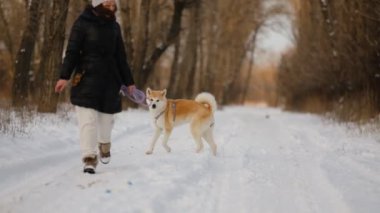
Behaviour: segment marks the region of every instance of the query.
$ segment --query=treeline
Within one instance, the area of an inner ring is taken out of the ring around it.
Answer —
[[[200,91],[207,91],[216,95],[219,104],[242,103],[245,99],[249,83],[250,73],[254,63],[252,55],[255,49],[256,36],[268,17],[273,14],[278,13],[280,9],[267,10],[263,13],[261,0],[216,0],[212,1],[194,0],[129,0],[119,2],[118,19],[122,28],[128,59],[138,88],[144,89],[148,86],[155,88],[168,88],[170,98],[191,98]],[[13,107],[37,106],[39,112],[56,112],[58,101],[67,101],[67,97],[59,99],[53,88],[57,79],[65,41],[67,40],[72,23],[90,1],[82,0],[53,0],[49,1],[41,0],[7,1],[0,0],[0,65],[0,106],[5,105]]]
[[[295,49],[283,57],[279,74],[279,90],[288,109],[318,112],[332,112],[340,118],[346,120],[366,120],[372,118],[380,112],[380,2],[376,0],[292,0],[295,12],[294,27],[294,38],[296,45]]]

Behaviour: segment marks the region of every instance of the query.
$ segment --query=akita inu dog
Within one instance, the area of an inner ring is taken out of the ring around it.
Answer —
[[[196,143],[196,152],[199,153],[203,148],[202,138],[204,138],[209,145],[213,154],[216,155],[217,147],[213,139],[214,113],[218,107],[214,96],[208,93],[201,93],[196,96],[195,100],[176,99],[176,100],[166,98],[167,90],[151,90],[149,87],[146,91],[146,95],[149,108],[155,128],[155,132],[149,148],[145,154],[152,154],[157,140],[163,130],[164,134],[162,143],[167,152],[171,151],[170,147],[167,145],[169,137],[174,127],[184,123],[190,123],[190,127],[192,135]]]

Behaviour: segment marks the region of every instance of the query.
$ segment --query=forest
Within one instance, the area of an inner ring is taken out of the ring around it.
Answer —
[[[380,108],[380,2],[376,0],[368,0],[364,1],[358,0],[296,0],[292,2],[294,10],[294,34],[295,48],[283,56],[278,75],[278,88],[279,94],[286,102],[286,106],[291,109],[319,113],[332,112],[336,117],[345,121],[367,121],[377,116]]]
[[[219,106],[264,102],[271,107],[279,107],[289,110],[318,113],[322,114],[329,113],[343,121],[369,121],[378,115],[380,107],[380,2],[376,0],[275,0],[271,1],[259,0],[215,0],[211,1],[193,0],[119,0],[117,18],[121,26],[128,60],[138,88],[168,88],[169,98],[192,98],[201,91],[207,91],[215,95]],[[60,95],[54,92],[54,87],[57,80],[65,48],[72,24],[90,1],[86,0],[20,0],[10,1],[0,0],[0,106],[2,110],[31,110],[44,113],[56,113],[60,104],[69,102],[69,89]],[[267,28],[289,28],[288,36],[294,46],[283,53],[280,61],[265,67],[258,66],[256,62],[258,37]],[[273,26],[269,20],[283,18],[290,20],[291,26]],[[9,118],[2,112],[0,119],[4,125]],[[126,101],[125,107],[137,107]]]

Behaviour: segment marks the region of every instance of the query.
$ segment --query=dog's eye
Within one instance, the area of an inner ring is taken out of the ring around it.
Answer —
[[[159,102],[159,100],[155,101],[158,102]]]
[[[153,99],[151,99],[149,100],[153,102]]]

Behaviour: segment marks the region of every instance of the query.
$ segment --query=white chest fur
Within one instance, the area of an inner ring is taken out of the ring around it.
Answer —
[[[152,124],[156,127],[157,127],[161,129],[163,129],[165,125],[165,111],[159,112],[155,111],[157,110],[152,111],[154,110],[150,111],[152,119]]]

